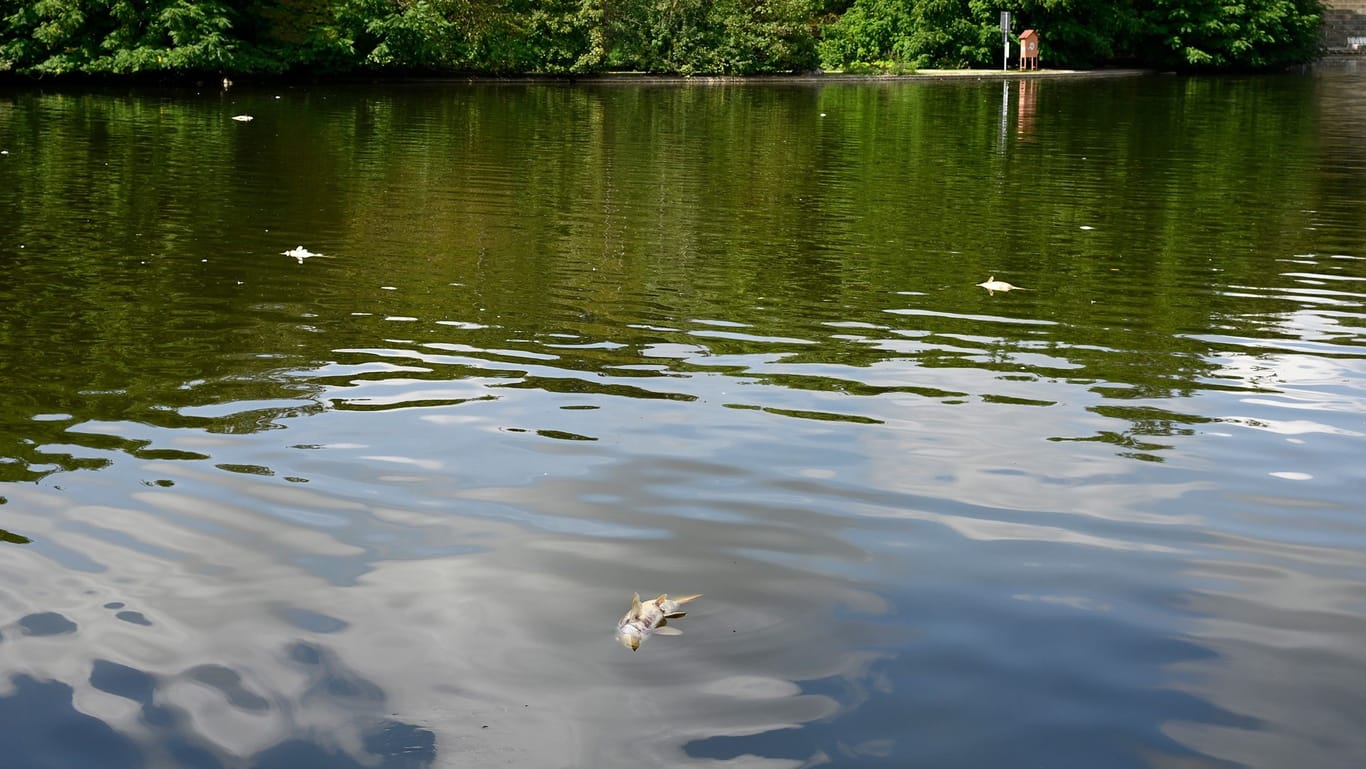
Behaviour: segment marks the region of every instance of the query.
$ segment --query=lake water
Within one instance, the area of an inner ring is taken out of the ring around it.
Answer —
[[[428,767],[951,767],[1344,769],[1366,761],[1366,61],[1278,77],[724,85],[425,84],[208,90],[0,90],[0,764],[9,769],[424,769]],[[633,594],[702,593],[673,637],[650,638],[634,653],[611,637]],[[1022,290],[986,291],[991,276]]]

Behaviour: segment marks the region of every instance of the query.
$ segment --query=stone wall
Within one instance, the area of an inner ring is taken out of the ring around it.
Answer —
[[[1322,28],[1322,43],[1330,50],[1350,50],[1354,48],[1359,52],[1366,52],[1366,0],[1325,0]]]

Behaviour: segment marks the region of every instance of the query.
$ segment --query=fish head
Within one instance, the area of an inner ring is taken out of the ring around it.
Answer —
[[[643,638],[643,634],[638,627],[631,625],[623,625],[617,628],[616,639],[619,643],[633,651],[637,651]]]

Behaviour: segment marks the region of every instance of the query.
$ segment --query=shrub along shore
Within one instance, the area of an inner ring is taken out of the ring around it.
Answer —
[[[802,73],[823,69],[859,75],[908,73],[923,69],[1000,68],[1002,47],[999,11],[1012,11],[1012,37],[1028,27],[1042,31],[1041,58],[1047,67],[1077,69],[1116,66],[1188,71],[1275,70],[1310,61],[1317,55],[1322,5],[1316,0],[1245,0],[1236,6],[1202,0],[1125,1],[1069,0],[697,0],[45,0],[33,2],[0,1],[0,74],[34,77],[77,76],[184,78],[268,76],[585,75],[624,71],[691,76]]]

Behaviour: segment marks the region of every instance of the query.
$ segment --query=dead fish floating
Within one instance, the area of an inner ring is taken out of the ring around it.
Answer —
[[[643,640],[651,635],[680,635],[682,631],[667,625],[668,620],[684,617],[686,613],[678,610],[680,606],[702,596],[698,594],[672,599],[666,594],[662,594],[656,598],[642,603],[637,592],[633,597],[630,609],[618,623],[616,633],[617,641],[634,651],[638,649]]]
[[[997,281],[993,274],[988,280],[975,285],[985,288],[991,295],[998,291],[1007,292],[1013,290],[1029,290],[1016,286],[1004,281]]]
[[[300,245],[280,253],[295,258],[300,264],[307,258],[316,257],[325,257],[325,255],[320,253],[312,252]]]
[[[240,122],[248,122],[254,120],[254,116],[250,115],[243,114],[241,115],[236,115],[231,117],[232,120]]]

